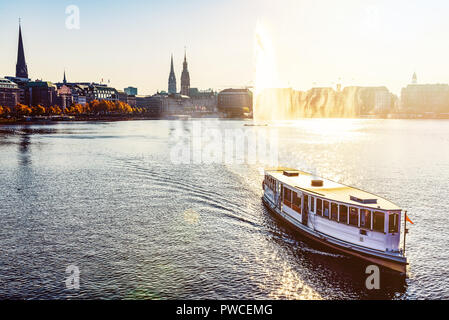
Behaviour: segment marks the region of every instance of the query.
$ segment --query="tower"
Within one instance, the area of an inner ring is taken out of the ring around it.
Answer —
[[[171,57],[171,66],[168,83],[168,93],[171,94],[176,94],[177,91],[176,86],[176,79],[174,71],[173,62],[173,54]]]
[[[22,38],[21,28],[20,19],[19,22],[19,34],[18,47],[18,51],[16,69],[16,77],[21,78],[28,78],[28,72],[26,63],[25,59],[23,43]]]
[[[412,80],[412,84],[417,84],[417,78],[416,71],[413,75]]]
[[[63,84],[67,84],[66,75],[65,69],[64,71]]]
[[[183,65],[183,70],[181,76],[181,94],[187,96],[189,95],[190,87],[190,79],[186,57],[186,51],[185,53]]]

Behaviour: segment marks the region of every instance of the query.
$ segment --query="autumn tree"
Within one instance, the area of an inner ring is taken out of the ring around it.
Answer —
[[[15,112],[17,115],[18,116],[28,116],[32,114],[32,110],[31,108],[27,106],[22,104],[18,104],[15,108]]]
[[[41,105],[37,105],[39,106],[35,106],[31,107],[32,113],[32,115],[42,115],[46,113],[46,109]]]

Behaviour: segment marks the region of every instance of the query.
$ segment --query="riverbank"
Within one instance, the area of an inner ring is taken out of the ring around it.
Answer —
[[[96,121],[100,122],[121,121],[144,120],[151,120],[160,119],[159,117],[149,116],[125,116],[109,115],[107,116],[60,116],[38,117],[10,118],[0,118],[0,124],[34,124],[38,123],[45,124],[57,122],[67,122],[74,121],[72,122],[85,121]]]

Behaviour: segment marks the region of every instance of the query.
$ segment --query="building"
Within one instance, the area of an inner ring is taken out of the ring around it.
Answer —
[[[64,71],[63,83],[55,83],[58,89],[57,93],[59,98],[60,98],[58,102],[61,107],[67,107],[73,104],[77,104],[86,105],[87,101],[87,96],[89,92],[89,83],[72,83],[68,82]],[[66,90],[69,89],[70,93]],[[64,99],[64,103],[62,100],[60,99]]]
[[[186,51],[185,53],[183,65],[183,68],[181,76],[181,95],[188,96],[189,96],[190,92],[190,77],[188,69],[188,66],[186,58]]]
[[[127,98],[127,104],[134,108],[137,106],[137,100],[135,95],[128,95]]]
[[[27,105],[31,106],[35,106],[40,105],[46,107],[57,105],[57,86],[51,82],[43,81],[32,81],[28,82],[25,91],[25,100]]]
[[[118,93],[116,89],[111,87],[109,87],[106,85],[94,83],[90,83],[89,85],[88,83],[87,98],[87,102],[90,102],[94,100],[99,100],[118,101]]]
[[[190,103],[194,109],[199,110],[211,112],[217,112],[217,93],[211,89],[205,90],[198,90],[198,88],[190,88],[189,91]]]
[[[229,117],[238,117],[243,116],[244,113],[251,113],[253,105],[253,101],[252,92],[247,89],[231,89],[225,89],[218,93],[217,103],[217,107],[218,111],[225,113]]]
[[[138,95],[138,89],[134,87],[128,87],[124,89],[124,91],[127,95],[131,95],[136,96]]]
[[[154,95],[150,96],[145,96],[141,95],[135,96],[136,102],[136,107],[145,109],[145,111],[146,115],[152,117],[156,118],[160,118],[162,114],[163,103],[163,99],[166,97],[159,94]]]
[[[401,90],[401,103],[403,112],[416,114],[431,113],[449,113],[449,85],[445,84],[411,84]]]
[[[173,62],[173,54],[171,57],[171,66],[168,83],[168,93],[171,94],[176,94],[177,92],[176,79],[174,71]]]
[[[8,76],[7,76],[4,78],[12,82],[13,82],[18,85],[19,91],[19,103],[24,104],[26,104],[25,97],[25,92],[27,85],[27,83],[31,80],[27,78],[20,78]]]
[[[22,78],[27,79],[28,77],[28,71],[25,59],[23,43],[22,38],[21,26],[19,22],[19,34],[18,47],[18,51],[16,69],[16,77],[18,78]]]
[[[80,104],[84,105],[93,101],[94,100],[103,100],[116,101],[120,100],[119,97],[119,92],[115,88],[109,87],[104,84],[93,83],[87,82],[64,82],[60,83],[56,83],[57,87],[60,88],[66,86],[70,89],[74,104]],[[121,94],[125,94],[123,90]]]
[[[449,112],[449,84],[418,84],[416,72],[412,77],[412,84],[409,85],[401,90],[401,111],[408,113],[417,114],[432,113],[436,114]]]
[[[20,95],[20,90],[17,84],[7,79],[1,78],[0,79],[0,106],[5,107],[13,108],[14,107],[21,101],[19,101]]]
[[[19,103],[26,104],[25,97],[25,92],[27,84],[30,80],[28,77],[28,72],[27,65],[25,59],[24,48],[23,44],[21,26],[19,22],[19,29],[18,48],[17,55],[16,72],[16,76],[6,76],[5,79],[9,80],[17,85],[19,90]]]
[[[127,93],[123,91],[117,90],[117,99],[122,102],[127,103],[128,99],[128,97]]]
[[[383,87],[360,87],[360,96],[359,109],[357,115],[382,114],[386,114],[391,112],[394,106],[394,102],[393,95],[386,87],[382,86]]]
[[[137,103],[136,96],[127,94],[125,91],[117,91],[118,95],[118,100],[127,104],[131,106],[132,107],[136,107]]]
[[[74,101],[71,88],[66,85],[62,85],[62,86],[58,88],[56,92],[57,94],[57,103],[55,103],[63,109],[61,110],[63,110],[71,106],[74,102]]]
[[[83,106],[87,104],[87,101],[88,85],[67,83],[66,86],[70,87],[73,103],[74,104],[78,104],[83,105]]]

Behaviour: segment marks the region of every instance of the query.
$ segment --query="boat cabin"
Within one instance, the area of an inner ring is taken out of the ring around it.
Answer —
[[[400,234],[401,208],[383,198],[358,189],[341,184],[330,180],[319,178],[311,174],[296,170],[275,169],[265,171],[264,190],[266,196],[279,210],[315,232],[353,244],[370,249],[392,252],[399,252]]]

